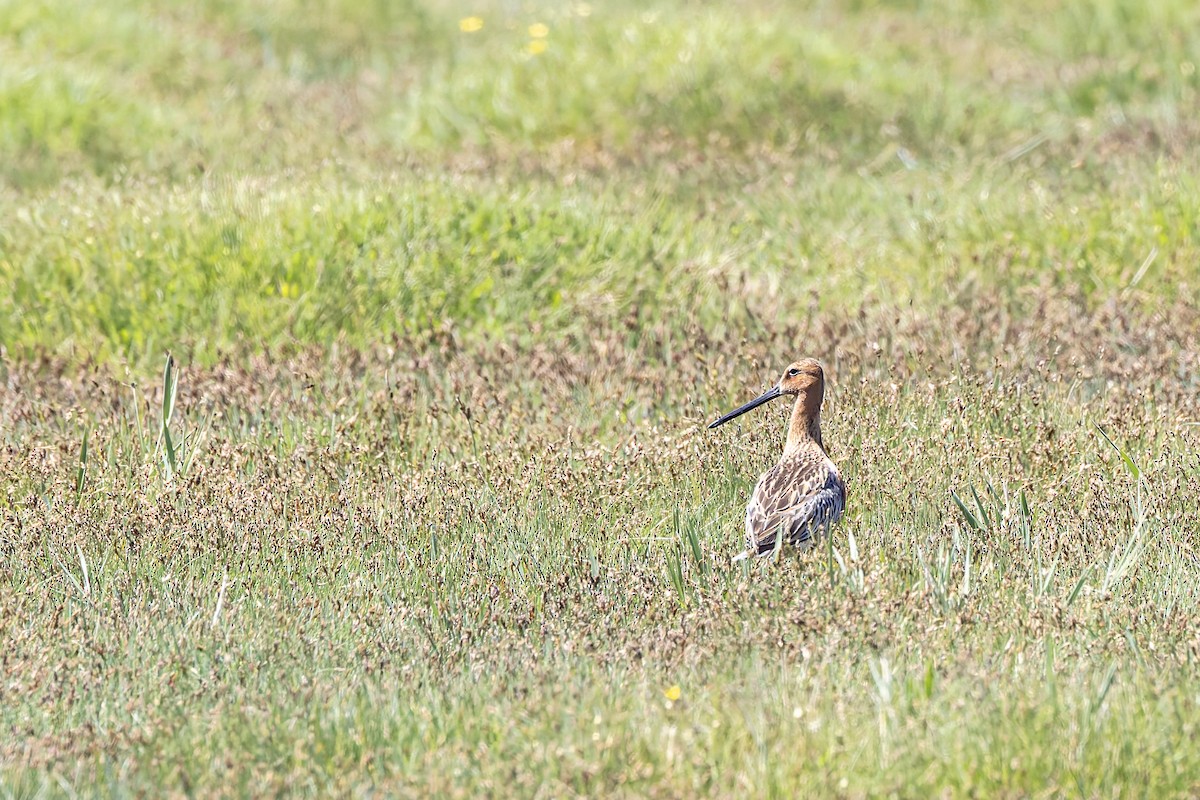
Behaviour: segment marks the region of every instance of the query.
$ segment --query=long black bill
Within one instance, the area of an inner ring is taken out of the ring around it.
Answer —
[[[709,429],[717,427],[743,414],[780,396],[781,391],[778,385],[776,385],[760,396],[742,406],[737,408],[721,417],[709,425]]]

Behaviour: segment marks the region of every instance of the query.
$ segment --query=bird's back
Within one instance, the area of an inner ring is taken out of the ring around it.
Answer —
[[[806,547],[819,532],[838,521],[845,508],[845,486],[837,469],[819,445],[812,441],[808,446],[797,448],[759,478],[747,508],[746,527],[748,554],[766,554],[775,549],[777,534],[782,532],[787,543]]]

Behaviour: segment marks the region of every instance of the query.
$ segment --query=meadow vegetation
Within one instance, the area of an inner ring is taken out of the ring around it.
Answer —
[[[188,4],[0,0],[0,760],[0,796],[258,795],[621,796],[1194,796],[1200,792],[1200,313],[1194,304],[1200,272],[1199,8],[1184,0],[815,2],[551,4],[216,0]],[[713,432],[704,423],[763,389],[790,359],[820,357],[830,377],[823,431],[850,488],[847,518],[812,552],[732,567],[751,483],[779,454],[786,411],[772,406]]]

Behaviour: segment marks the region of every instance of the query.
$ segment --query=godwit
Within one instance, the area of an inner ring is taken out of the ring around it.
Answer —
[[[747,508],[745,525],[747,550],[733,560],[770,554],[776,548],[777,534],[782,532],[787,541],[804,549],[810,546],[815,537],[841,518],[845,505],[845,485],[837,469],[824,450],[820,428],[820,413],[824,392],[823,368],[816,359],[807,358],[790,364],[777,384],[759,397],[719,418],[708,427],[714,428],[778,397],[791,396],[795,398],[786,444],[780,462],[763,474],[758,480]]]

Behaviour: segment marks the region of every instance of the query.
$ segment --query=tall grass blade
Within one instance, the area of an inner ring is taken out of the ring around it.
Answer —
[[[688,525],[685,530],[685,535],[695,562],[703,574],[707,572],[707,564],[704,558],[701,544],[699,540],[699,535],[695,525]]]
[[[973,486],[971,486],[971,491],[983,525],[986,528],[991,529],[993,525],[991,518],[986,509],[979,495]]]
[[[163,451],[163,456],[164,468],[168,479],[173,478],[177,471],[177,457],[173,441],[168,428],[164,425],[162,432],[163,442],[164,446]]]
[[[175,405],[177,383],[175,373],[173,356],[168,354],[164,367],[163,376],[162,421],[164,429],[170,423]]]
[[[161,423],[158,440],[158,445],[162,447],[161,454],[165,476],[167,480],[172,479],[178,471],[179,461],[175,446],[170,434],[169,426],[174,412],[177,388],[177,379],[173,356],[168,354],[164,367],[162,379],[162,394]]]
[[[1081,592],[1086,580],[1093,566],[1089,564],[1085,567],[1067,599],[1066,604],[1068,608],[1073,604]]]
[[[1100,684],[1091,704],[1091,711],[1094,713],[1100,709],[1111,688],[1117,673],[1117,663],[1114,661],[1110,666]]]
[[[1127,470],[1135,480],[1139,480],[1142,474],[1141,470],[1131,457],[1114,442],[1099,424],[1094,423],[1095,426],[1105,440],[1119,455]]]
[[[211,627],[215,629],[218,627],[225,600],[228,583],[228,571],[227,568],[223,575],[216,602],[214,612],[211,619]]]
[[[83,436],[75,489],[76,501],[76,507],[80,504],[85,482],[86,471],[88,459],[89,433],[89,429],[85,428]]]
[[[970,536],[965,536],[966,540],[963,558],[963,577],[959,594],[960,600],[964,600],[971,594],[972,564],[973,560],[972,545]]]
[[[686,607],[687,603],[687,599],[682,572],[682,559],[681,554],[678,548],[674,548],[668,553],[667,560],[667,569],[669,581],[674,589],[678,600],[682,607]]]
[[[1029,507],[1025,491],[1022,487],[1019,494],[1019,504],[1022,532],[1023,546],[1027,549],[1031,546],[1032,538],[1033,517]]]
[[[972,529],[979,530],[981,529],[979,522],[975,516],[967,507],[961,498],[951,489],[951,497],[959,509],[968,524]]]
[[[85,597],[91,597],[91,591],[90,575],[87,561],[81,547],[77,543],[76,548],[77,555],[81,568],[82,582],[83,580],[82,590]]]

